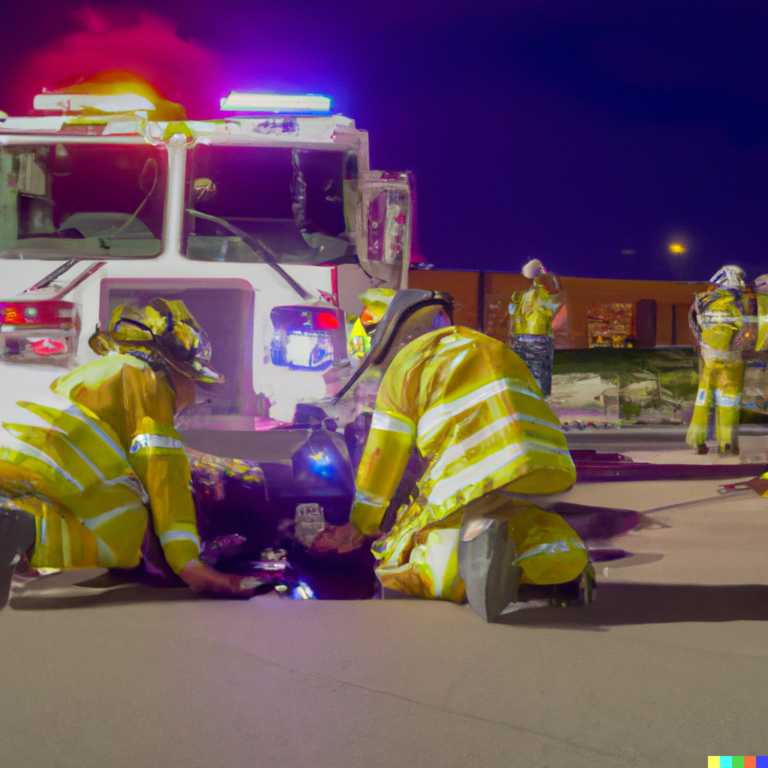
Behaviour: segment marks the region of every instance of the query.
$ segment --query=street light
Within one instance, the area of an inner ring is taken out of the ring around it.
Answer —
[[[676,240],[669,243],[668,246],[669,253],[674,257],[675,268],[674,272],[678,281],[682,281],[683,265],[683,257],[687,250],[686,246],[681,242]]]

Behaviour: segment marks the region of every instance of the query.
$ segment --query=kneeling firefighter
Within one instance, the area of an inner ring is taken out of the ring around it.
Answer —
[[[383,378],[356,481],[357,491],[349,524],[320,532],[312,544],[315,551],[348,551],[362,545],[365,536],[377,533],[415,445],[428,462],[414,501],[400,507],[394,527],[372,545],[382,586],[412,595],[462,602],[466,596],[476,613],[492,622],[514,598],[518,583],[558,584],[593,575],[586,548],[572,528],[560,517],[526,501],[526,494],[555,494],[569,489],[575,481],[575,469],[557,418],[544,401],[541,390],[523,361],[503,343],[467,328],[447,326],[431,331],[408,344],[398,353]]]
[[[109,334],[95,334],[90,342],[93,349],[105,355],[55,380],[50,388],[72,404],[64,410],[23,402],[19,404],[53,426],[49,429],[5,423],[6,430],[25,445],[23,449],[0,448],[0,509],[0,608],[6,606],[15,565],[26,552],[31,567],[60,569],[104,567],[132,568],[139,563],[148,520],[148,508],[167,563],[193,590],[240,596],[253,595],[241,577],[219,573],[199,560],[200,544],[191,489],[190,463],[173,421],[174,413],[194,403],[194,382],[223,382],[223,377],[209,367],[211,350],[206,336],[182,302],[154,299],[147,308],[117,307],[111,319]]]

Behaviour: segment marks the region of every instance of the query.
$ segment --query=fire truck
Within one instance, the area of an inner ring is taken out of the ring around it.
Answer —
[[[222,119],[191,120],[142,79],[127,73],[108,72],[86,81],[44,91],[34,98],[34,116],[14,117],[0,113],[0,420],[8,420],[16,400],[42,397],[55,377],[95,357],[87,342],[97,328],[107,329],[113,309],[122,304],[146,305],[152,298],[182,299],[210,337],[214,366],[227,377],[224,386],[198,386],[197,404],[185,413],[181,427],[199,430],[257,431],[292,422],[298,405],[338,396],[357,372],[346,354],[346,316],[362,311],[357,295],[368,287],[407,288],[414,187],[410,173],[370,171],[368,136],[352,119],[332,112],[328,97],[233,92],[221,103]],[[430,298],[421,290],[405,304]]]

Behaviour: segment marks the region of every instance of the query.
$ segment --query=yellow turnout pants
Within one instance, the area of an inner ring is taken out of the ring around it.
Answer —
[[[465,584],[459,573],[458,548],[462,525],[473,518],[486,517],[494,519],[505,518],[509,520],[509,538],[516,543],[517,555],[513,565],[522,567],[522,583],[544,585],[565,583],[578,577],[590,561],[587,550],[576,532],[558,515],[506,496],[502,491],[494,491],[477,499],[447,517],[426,526],[413,537],[414,545],[409,554],[399,551],[399,557],[383,561],[376,570],[383,587],[425,598],[462,602],[466,596]]]
[[[738,437],[737,430],[739,421],[744,372],[744,362],[714,359],[703,359],[702,367],[694,409],[686,440],[687,444],[692,448],[697,449],[705,444],[709,414],[714,401],[716,417],[716,437],[721,450],[727,446],[736,447]]]

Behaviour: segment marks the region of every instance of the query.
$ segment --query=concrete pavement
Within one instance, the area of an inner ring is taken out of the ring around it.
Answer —
[[[291,601],[272,594],[246,602],[208,601],[183,590],[127,586],[104,591],[75,587],[16,590],[10,608],[0,614],[0,690],[3,714],[0,767],[123,768],[138,766],[323,768],[411,766],[546,767],[704,766],[709,754],[768,754],[768,502],[747,491],[718,497],[715,481],[577,485],[563,500],[644,511],[641,529],[610,542],[635,556],[598,565],[598,601],[590,607],[531,609],[504,616],[502,624],[484,625],[467,606],[415,600],[380,600],[356,602]]]

